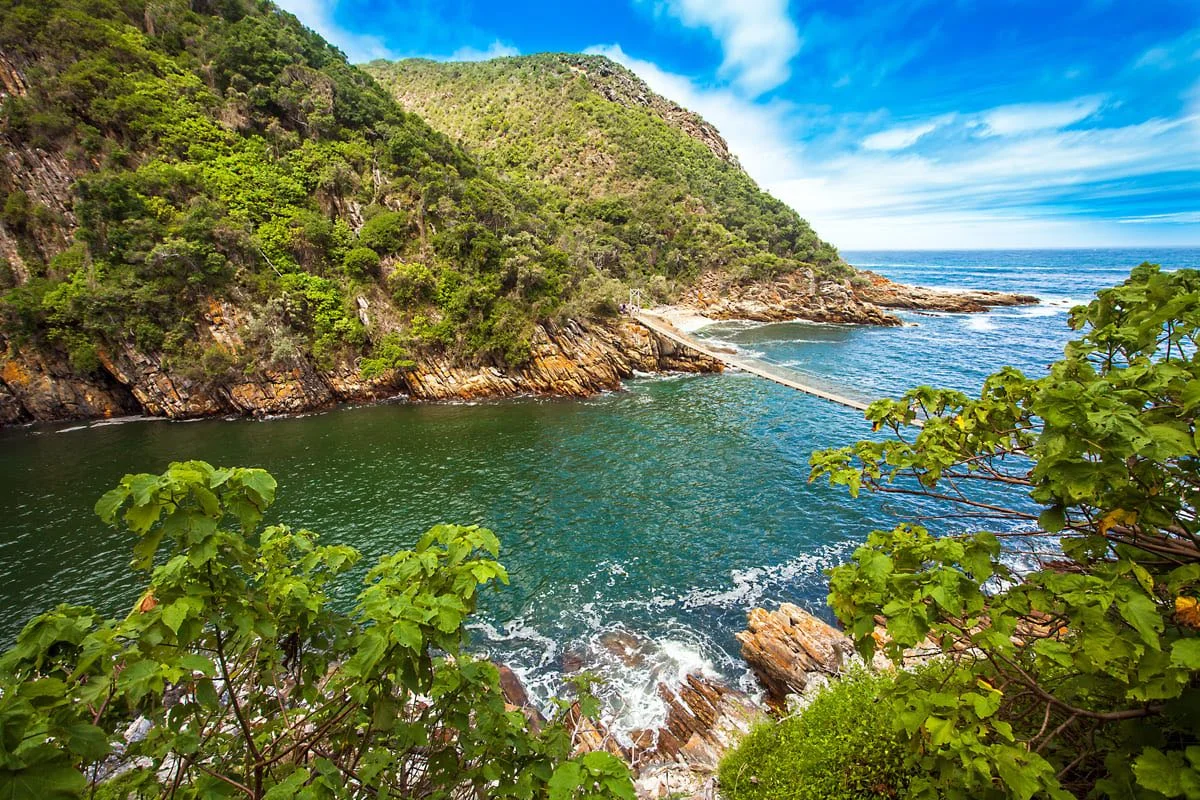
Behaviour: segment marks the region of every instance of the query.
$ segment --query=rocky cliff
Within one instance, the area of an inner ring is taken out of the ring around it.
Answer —
[[[719,273],[708,273],[681,297],[679,304],[711,319],[739,319],[761,321],[780,321],[800,319],[816,322],[869,324],[895,327],[902,323],[899,319],[857,296],[847,280],[821,277],[811,270],[803,269],[762,282],[746,284]]]
[[[275,415],[325,408],[340,402],[367,402],[400,395],[416,400],[482,399],[529,394],[579,397],[617,388],[636,372],[717,372],[723,367],[719,362],[676,345],[628,319],[541,325],[534,330],[531,359],[517,370],[486,364],[464,364],[443,354],[418,355],[412,368],[398,369],[373,380],[363,380],[356,365],[343,362],[323,371],[302,360],[290,368],[252,368],[209,379],[188,377],[130,346],[118,351],[101,351],[100,368],[82,377],[63,359],[48,358],[33,348],[22,348],[0,338],[0,348],[8,352],[0,362],[0,423],[111,417],[139,413],[175,419],[226,414]],[[235,364],[246,345],[239,333],[245,314],[228,304],[212,302],[197,333],[201,340],[224,349]]]

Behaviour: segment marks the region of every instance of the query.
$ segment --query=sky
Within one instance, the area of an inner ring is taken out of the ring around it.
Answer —
[[[657,92],[703,115],[721,131],[742,164],[761,186],[795,208],[826,239],[842,249],[1200,246],[1200,0],[979,0],[812,0],[626,0],[579,3],[527,0],[276,0],[357,62],[410,57],[469,60],[552,51],[603,53],[633,70]]]

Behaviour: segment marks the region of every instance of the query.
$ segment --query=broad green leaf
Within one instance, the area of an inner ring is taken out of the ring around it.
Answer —
[[[1200,638],[1191,637],[1174,642],[1171,647],[1171,665],[1195,671],[1200,671]]]
[[[573,796],[576,789],[580,787],[583,777],[581,765],[573,761],[567,761],[558,766],[547,783],[548,793],[548,800],[570,800]]]

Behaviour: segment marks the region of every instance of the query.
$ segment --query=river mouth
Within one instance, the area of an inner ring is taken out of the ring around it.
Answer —
[[[412,543],[437,522],[484,525],[498,534],[512,586],[483,593],[471,636],[473,649],[514,666],[540,703],[560,689],[563,674],[582,668],[599,669],[610,684],[601,690],[619,733],[656,724],[655,684],[700,670],[752,689],[734,639],[752,606],[792,601],[827,618],[825,570],[845,560],[870,531],[942,511],[907,500],[850,499],[843,490],[808,482],[810,452],[871,435],[862,414],[735,371],[727,374],[654,376],[630,380],[625,390],[578,401],[524,399],[453,405],[400,403],[334,410],[295,418],[46,426],[0,431],[0,635],[6,645],[30,616],[61,602],[88,603],[114,614],[128,610],[142,588],[127,569],[131,538],[103,526],[90,509],[127,472],[158,472],[173,460],[199,458],[215,464],[266,467],[281,487],[268,520],[316,530],[326,542],[350,544],[364,552],[364,565]],[[923,382],[976,390],[986,374],[1008,363],[1035,374],[1062,354],[1068,303],[1128,274],[1124,255],[1105,270],[1059,274],[1060,291],[1041,306],[998,310],[985,315],[912,315],[906,328],[726,323],[698,334],[882,397]],[[1019,292],[1019,277],[1004,272],[969,284]],[[348,605],[361,585],[361,570],[339,586],[337,601]],[[953,520],[928,520],[936,529],[961,530]],[[945,284],[968,284],[967,278],[946,272]],[[912,275],[874,267],[890,277],[912,281]]]

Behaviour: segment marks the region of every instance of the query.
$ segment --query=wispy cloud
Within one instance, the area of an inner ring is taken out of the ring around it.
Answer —
[[[299,18],[301,22],[319,34],[344,52],[352,63],[362,63],[377,59],[393,60],[401,56],[386,45],[383,39],[378,36],[355,32],[336,22],[335,15],[340,0],[276,0],[277,5]]]
[[[1118,222],[1125,224],[1158,224],[1162,223],[1183,224],[1200,224],[1200,210],[1190,212],[1177,212],[1119,218]]]
[[[486,49],[480,49],[468,46],[460,48],[452,53],[447,60],[454,61],[482,61],[495,58],[516,56],[520,55],[519,49],[514,46],[495,39]]]
[[[757,95],[774,88],[785,82],[790,74],[790,61],[801,49],[802,41],[796,26],[788,13],[787,0],[664,0],[660,7],[687,27],[708,29],[720,43],[723,51],[723,61],[719,74],[730,79],[746,92]]]
[[[988,133],[1003,136],[1019,135],[1039,131],[1060,129],[1092,117],[1101,107],[1105,98],[1098,96],[1077,98],[1066,102],[1017,104],[995,108],[980,115],[980,121]]]
[[[930,121],[920,124],[890,128],[869,135],[863,139],[861,143],[862,147],[869,150],[892,151],[907,149],[916,143],[921,138],[937,129],[940,125],[940,121]]]
[[[1200,28],[1195,28],[1172,40],[1162,43],[1144,51],[1134,62],[1134,69],[1153,68],[1163,70],[1171,70],[1200,60]]]

